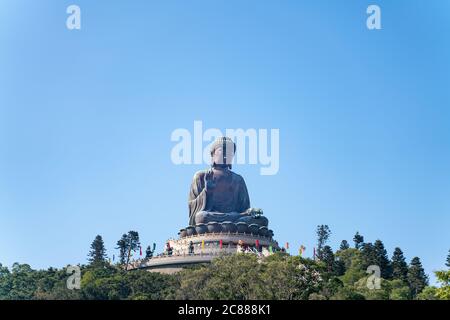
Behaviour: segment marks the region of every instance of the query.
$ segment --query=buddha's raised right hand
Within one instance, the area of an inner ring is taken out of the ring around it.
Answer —
[[[207,192],[212,190],[215,188],[216,184],[214,181],[213,176],[213,172],[210,170],[205,174],[204,179],[205,185],[205,189]]]

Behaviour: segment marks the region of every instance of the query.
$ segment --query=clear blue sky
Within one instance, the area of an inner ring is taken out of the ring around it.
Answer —
[[[193,173],[205,166],[176,166],[170,161],[171,133],[176,128],[192,129],[194,120],[202,120],[206,128],[280,128],[280,172],[274,176],[261,176],[257,165],[238,165],[233,169],[245,177],[253,206],[263,208],[279,243],[289,241],[294,252],[303,243],[310,257],[315,241],[315,229],[318,224],[328,224],[332,230],[331,245],[336,249],[342,239],[351,241],[357,229],[368,241],[383,240],[391,257],[395,245],[402,248],[408,260],[419,255],[428,274],[443,267],[450,244],[450,5],[449,1],[343,1],[91,1],[83,0],[63,1],[1,0],[0,5],[0,262],[9,266],[14,262],[29,263],[35,268],[60,267],[70,263],[84,263],[91,242],[97,234],[103,235],[110,257],[122,233],[137,229],[145,246],[155,241],[160,251],[165,241],[188,223],[187,194]],[[382,31],[369,31],[366,27],[366,6],[374,3],[382,7]],[[67,6],[74,3],[82,8],[82,30],[70,31],[65,28]]]

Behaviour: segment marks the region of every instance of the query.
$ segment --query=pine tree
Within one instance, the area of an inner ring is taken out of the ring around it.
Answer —
[[[360,247],[361,252],[362,268],[365,269],[372,265],[378,265],[377,257],[374,246],[371,242],[362,244],[361,249]]]
[[[355,246],[356,249],[359,249],[363,247],[364,242],[364,238],[363,236],[358,233],[360,232],[356,232],[356,233],[353,239]]]
[[[127,263],[127,266],[130,260],[132,250],[134,252],[139,249],[140,245],[139,236],[138,232],[134,231],[129,231],[127,236],[128,240],[128,253],[126,265]]]
[[[88,261],[89,261],[91,265],[100,265],[106,262],[106,251],[102,237],[99,235],[97,235],[91,245],[91,250],[88,255],[89,256]]]
[[[396,247],[393,254],[391,262],[392,268],[392,275],[394,279],[398,279],[407,282],[408,266],[405,260],[405,258],[401,249],[397,247]]]
[[[333,269],[335,275],[338,276],[342,276],[345,274],[346,270],[346,268],[345,261],[339,258],[338,257],[335,261]]]
[[[325,264],[329,273],[333,271],[335,259],[334,254],[330,246],[327,245],[323,247],[322,252],[322,257],[321,262],[322,260]]]
[[[392,270],[388,256],[387,252],[382,241],[380,240],[376,240],[374,244],[374,252],[376,259],[376,263],[380,268],[381,273],[381,277],[385,279],[390,279],[392,276]]]
[[[348,240],[342,240],[341,244],[340,245],[340,250],[344,250],[349,249],[350,246],[349,245],[347,241]]]
[[[319,260],[323,260],[323,249],[325,244],[328,240],[331,234],[331,232],[328,226],[329,225],[319,225],[317,228],[317,235],[318,239],[317,250],[317,256]]]
[[[118,240],[116,249],[119,249],[119,259],[121,265],[125,264],[127,256],[128,241],[128,237],[127,234],[123,234],[121,239],[119,240]]]
[[[418,257],[414,257],[411,262],[408,271],[408,276],[407,274],[409,286],[411,293],[415,298],[428,284],[428,278],[424,270],[420,260]]]
[[[139,235],[138,232],[134,231],[129,231],[128,234],[123,234],[121,239],[117,242],[118,247],[115,249],[120,249],[119,254],[120,262],[121,264],[125,264],[128,266],[130,260],[131,254],[131,252],[133,252],[137,251],[140,247]]]
[[[446,266],[450,268],[450,248],[449,251],[446,262]]]

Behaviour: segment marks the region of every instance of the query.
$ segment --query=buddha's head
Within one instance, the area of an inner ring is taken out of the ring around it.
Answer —
[[[232,165],[231,166],[236,149],[236,145],[230,138],[226,137],[220,137],[215,140],[211,147],[211,161],[213,167],[223,168],[227,168],[231,169]]]

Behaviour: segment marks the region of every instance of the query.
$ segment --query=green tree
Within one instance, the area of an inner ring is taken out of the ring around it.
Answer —
[[[437,280],[441,285],[441,287],[436,289],[436,296],[443,300],[450,300],[450,270],[446,271],[439,271],[435,272],[436,278],[437,276]]]
[[[345,250],[350,248],[349,244],[348,244],[347,240],[342,240],[341,244],[340,245],[340,250]]]
[[[12,300],[28,300],[32,299],[36,288],[36,279],[37,281],[36,273],[28,264],[24,264],[14,263],[11,270],[10,286],[11,290],[8,294],[7,299]]]
[[[127,234],[123,234],[120,240],[117,241],[117,245],[116,249],[119,249],[119,263],[122,265],[124,265],[126,261],[127,257],[127,255],[128,249],[127,251],[128,245],[128,238]]]
[[[298,256],[281,255],[276,254],[263,259],[260,263],[262,272],[261,277],[263,282],[259,289],[258,298],[289,300],[307,300],[314,293],[318,294],[323,284],[323,266],[310,259],[305,259]]]
[[[176,276],[150,272],[143,270],[137,270],[135,271],[126,273],[126,282],[129,289],[129,294],[125,299],[134,300],[162,300],[173,296],[177,288]]]
[[[10,271],[0,265],[0,300],[28,300],[32,299],[41,300],[57,300],[80,299],[79,290],[68,290],[66,284],[67,278],[66,269],[60,269],[50,268],[47,270],[34,270],[28,265],[15,263]]]
[[[128,265],[130,260],[131,254],[131,252],[135,252],[140,248],[140,244],[139,235],[137,231],[129,231],[127,236],[128,240],[127,246],[128,251],[126,264],[128,268]]]
[[[332,273],[334,271],[335,267],[335,257],[332,248],[329,246],[327,245],[323,247],[322,252],[322,259],[321,261],[325,263],[326,269],[329,273]]]
[[[337,276],[343,276],[346,272],[351,266],[352,259],[355,253],[359,254],[359,251],[355,249],[351,248],[346,248],[348,249],[342,249],[338,250],[335,254],[335,258],[334,273]]]
[[[390,281],[386,280],[382,278],[380,280],[380,289],[373,289],[368,287],[368,280],[369,276],[365,276],[357,281],[355,284],[355,288],[356,288],[358,292],[364,296],[366,300],[389,300],[391,289]]]
[[[88,261],[89,261],[91,265],[101,265],[105,263],[106,261],[107,256],[106,255],[106,251],[102,237],[99,235],[97,235],[91,245],[91,249],[88,255],[89,256]]]
[[[398,279],[394,279],[390,281],[390,287],[391,287],[389,299],[392,300],[406,300],[410,299],[410,291],[405,281]]]
[[[340,259],[335,256],[335,260],[333,268],[334,274],[336,276],[341,276],[345,274],[346,270],[345,263],[344,261]]]
[[[108,265],[103,268],[88,268],[83,274],[81,285],[81,295],[83,299],[92,300],[158,300],[168,298],[177,289],[177,284],[175,276],[149,272],[144,270],[135,270],[131,272],[124,272],[123,269]]]
[[[319,260],[323,260],[323,250],[324,246],[327,242],[331,234],[331,232],[328,226],[329,225],[319,225],[316,232],[317,234],[317,256]]]
[[[374,244],[374,252],[376,259],[376,263],[374,263],[380,267],[381,275],[381,277],[385,279],[390,279],[392,276],[392,270],[389,258],[386,250],[382,241],[380,240],[376,240]]]
[[[320,294],[314,294],[309,296],[309,300],[318,300],[325,299],[329,299],[337,294],[341,291],[344,286],[344,283],[337,277],[333,276],[323,283],[322,288],[320,292]]]
[[[360,232],[356,232],[356,233],[353,239],[355,246],[356,249],[359,249],[363,246],[364,242],[364,238],[363,236],[358,233]]]
[[[408,281],[412,296],[415,297],[428,285],[428,278],[424,270],[420,260],[418,257],[414,257],[411,262],[408,271],[408,276],[407,274]]]
[[[365,300],[365,296],[358,292],[357,291],[353,286],[344,286],[334,295],[329,299],[332,300]]]
[[[353,261],[356,260],[360,260],[360,258],[361,254],[359,250],[352,248],[348,248],[350,249],[342,250],[338,250],[335,255],[337,259],[341,260],[344,264],[346,270],[350,268]]]
[[[184,270],[178,275],[180,285],[175,297],[179,299],[219,299],[242,300],[257,299],[306,300],[314,293],[319,294],[323,281],[321,275],[323,271],[322,263],[317,263],[310,259],[304,259],[298,256],[292,256],[282,253],[276,253],[268,257],[260,258],[251,254],[236,254],[229,256],[219,257],[213,260],[212,264]]]
[[[392,275],[394,279],[398,279],[404,281],[405,283],[407,282],[408,266],[405,260],[405,258],[402,251],[399,247],[396,247],[393,253],[392,260],[391,259],[392,271]]]
[[[83,300],[105,300],[124,299],[129,293],[126,283],[123,279],[126,273],[122,269],[108,264],[103,267],[91,266],[83,270],[81,282],[81,295]]]
[[[177,293],[177,299],[208,299],[222,300],[223,299],[240,300],[257,299],[259,293],[263,291],[259,289],[262,285],[261,271],[261,267],[255,255],[241,254],[219,258],[213,260],[210,265],[201,266],[198,268],[183,270],[180,275],[180,288]],[[277,273],[272,276],[277,278]]]
[[[131,257],[131,253],[136,251],[140,248],[140,244],[139,235],[137,231],[130,231],[126,234],[123,234],[121,239],[117,242],[117,246],[116,249],[119,249],[119,258],[120,264],[128,266]]]
[[[377,255],[373,244],[369,242],[370,243],[365,243],[360,247],[361,253],[362,267],[365,271],[369,266],[374,265],[378,265]]]
[[[426,286],[421,293],[417,295],[416,299],[419,300],[439,300],[438,296],[437,295],[437,288],[433,286]]]
[[[3,266],[0,262],[0,300],[5,300],[9,298],[9,295],[12,289],[12,281],[11,274],[8,268]]]
[[[67,268],[58,269],[54,268],[50,268],[47,270],[37,270],[38,278],[36,285],[36,289],[33,296],[33,299],[40,300],[77,300],[81,299],[80,290],[71,290],[67,289],[67,281],[68,277],[67,272]],[[84,267],[85,266],[81,266],[82,272]]]
[[[362,253],[359,249],[351,248],[350,249],[339,251],[336,254],[337,258],[344,263],[346,272],[340,278],[343,282],[346,287],[350,287],[361,278],[367,275],[365,269],[363,269]]]

